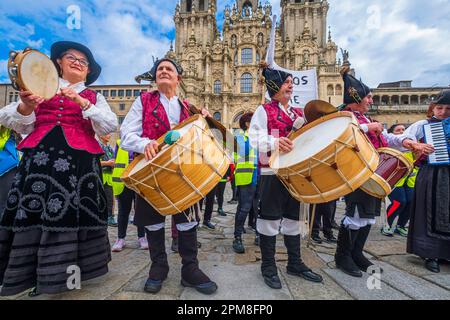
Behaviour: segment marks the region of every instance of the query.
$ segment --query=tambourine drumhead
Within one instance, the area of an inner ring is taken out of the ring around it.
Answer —
[[[58,73],[52,61],[45,55],[35,50],[31,50],[24,53],[20,53],[16,56],[15,62],[17,60],[17,83],[21,89],[29,91],[36,95],[48,100],[56,95],[59,85],[59,80]],[[24,55],[21,60],[19,57],[20,54]]]
[[[295,152],[291,152],[286,154],[279,154],[277,158],[275,158],[271,164],[272,168],[276,169],[289,167],[308,159],[320,152],[332,143],[348,128],[348,126],[352,121],[352,117],[336,117],[317,125],[304,132],[293,140],[294,148]]]

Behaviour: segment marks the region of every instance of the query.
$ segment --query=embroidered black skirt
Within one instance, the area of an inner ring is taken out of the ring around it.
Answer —
[[[450,166],[422,166],[418,173],[411,206],[411,214],[409,231],[407,245],[407,252],[414,254],[423,258],[438,259],[445,259],[450,260]]]
[[[36,148],[25,150],[12,186],[9,192],[4,212],[0,214],[0,275],[1,295],[5,296],[17,294],[35,286],[39,292],[52,294],[68,291],[67,281],[71,275],[69,267],[79,267],[81,281],[91,279],[108,273],[108,264],[111,259],[110,248],[107,231],[107,217],[106,198],[102,182],[99,156],[80,150],[74,150],[67,143],[61,127],[55,127],[41,142]]]

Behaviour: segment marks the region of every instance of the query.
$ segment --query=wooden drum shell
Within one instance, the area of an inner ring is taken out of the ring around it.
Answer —
[[[271,166],[293,197],[302,202],[314,204],[323,203],[335,200],[352,192],[365,183],[373,174],[377,167],[379,159],[377,152],[360,128],[355,117],[350,112],[339,112],[321,118],[307,125],[288,137],[292,140],[314,127],[336,117],[352,117],[351,121],[343,133],[336,139],[330,143],[327,147],[308,159],[286,168],[273,168],[273,162],[277,154],[273,155],[270,160]]]

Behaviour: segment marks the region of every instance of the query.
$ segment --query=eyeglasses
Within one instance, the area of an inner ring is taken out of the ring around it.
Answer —
[[[77,58],[74,56],[70,54],[67,54],[64,56],[69,62],[74,63],[77,61],[78,61],[81,66],[87,68],[89,66],[89,62],[82,58]]]

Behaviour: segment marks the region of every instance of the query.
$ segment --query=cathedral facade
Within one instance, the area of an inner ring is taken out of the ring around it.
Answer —
[[[181,0],[176,6],[174,18],[176,29],[175,47],[168,52],[167,56],[176,59],[182,66],[184,70],[181,94],[189,99],[194,105],[207,107],[215,118],[230,128],[236,128],[240,117],[244,112],[253,111],[261,104],[264,98],[260,78],[259,61],[265,60],[272,26],[272,7],[257,0],[237,0],[232,7],[227,7],[223,13],[224,18],[221,32],[218,28],[216,0]],[[335,105],[341,104],[343,85],[339,70],[340,63],[336,58],[338,49],[327,29],[327,14],[330,6],[326,0],[280,0],[281,14],[276,30],[275,60],[278,65],[293,70],[305,70],[315,68],[317,72],[319,98]]]

